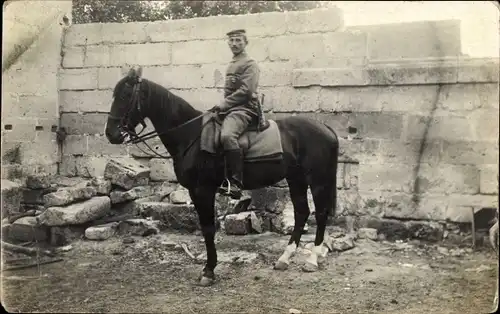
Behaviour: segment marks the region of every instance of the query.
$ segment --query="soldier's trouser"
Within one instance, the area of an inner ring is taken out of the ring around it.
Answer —
[[[243,111],[235,111],[230,113],[224,118],[223,122],[220,136],[221,142],[225,151],[238,150],[240,149],[238,142],[238,140],[241,135],[246,129],[252,120],[252,116],[248,113]]]

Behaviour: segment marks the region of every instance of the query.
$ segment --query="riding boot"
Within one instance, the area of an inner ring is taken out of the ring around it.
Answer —
[[[243,186],[243,160],[242,155],[240,149],[234,150],[229,150],[225,152],[226,161],[228,165],[228,180],[227,184],[223,185],[222,189],[223,193],[230,196],[234,199],[240,199],[242,194]]]

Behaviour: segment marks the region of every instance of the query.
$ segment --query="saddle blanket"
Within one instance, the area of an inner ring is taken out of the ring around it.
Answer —
[[[268,120],[269,125],[266,129],[259,132],[250,129],[244,132],[240,137],[238,141],[243,153],[244,160],[248,161],[253,160],[266,159],[280,157],[283,152],[280,133],[277,125],[274,120]],[[222,145],[220,141],[220,136],[222,124],[214,115],[209,114],[203,117],[202,123],[203,127],[200,140],[201,150],[212,154],[215,154],[222,151]]]

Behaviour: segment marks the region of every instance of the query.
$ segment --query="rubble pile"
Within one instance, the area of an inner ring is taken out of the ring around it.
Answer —
[[[132,235],[145,236],[158,233],[162,230],[173,229],[185,232],[200,232],[200,228],[198,216],[188,191],[177,183],[168,181],[154,182],[150,180],[150,169],[134,158],[110,158],[107,164],[103,177],[91,178],[52,176],[43,174],[28,176],[23,185],[2,179],[2,238],[17,242],[46,242],[56,246],[66,245],[75,239],[104,240],[117,235]],[[284,180],[272,187],[251,191],[237,202],[217,193],[215,204],[216,219],[218,231],[230,235],[244,235],[269,231],[285,235],[291,234],[294,226],[294,210]],[[341,213],[335,219],[334,224],[346,230],[350,237],[334,240],[330,249],[341,251],[354,247],[353,239],[359,238],[373,240],[417,239],[437,242],[458,236],[458,231],[443,223],[420,221],[404,221],[368,216],[351,217]],[[308,223],[314,224],[314,206],[310,193],[308,199],[311,212]],[[302,233],[308,233],[307,223]]]

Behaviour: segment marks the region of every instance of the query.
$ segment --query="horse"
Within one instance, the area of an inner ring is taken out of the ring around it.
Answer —
[[[200,286],[209,286],[215,283],[215,269],[217,265],[217,254],[214,240],[216,229],[214,208],[215,196],[221,184],[226,178],[224,159],[221,154],[209,154],[201,149],[201,135],[208,122],[209,114],[218,116],[209,110],[203,112],[196,109],[183,99],[157,83],[142,77],[142,67],[133,67],[115,85],[110,109],[105,127],[105,134],[110,144],[123,144],[135,137],[140,138],[135,130],[139,125],[146,126],[144,120],[148,117],[158,136],[173,160],[174,170],[179,184],[187,189],[198,216],[207,254],[206,262],[197,280]],[[306,192],[310,188],[314,203],[317,228],[313,247],[302,267],[302,271],[313,272],[318,270],[318,257],[324,258],[330,247],[326,240],[325,230],[329,215],[334,216],[337,202],[337,185],[336,181],[339,149],[338,137],[332,128],[321,122],[309,118],[296,116],[265,120],[276,124],[274,131],[253,131],[253,137],[274,136],[279,140],[272,145],[281,146],[282,154],[278,157],[259,160],[244,159],[244,172],[243,178],[244,190],[262,189],[286,179],[294,212],[294,227],[284,252],[274,264],[274,270],[286,270],[299,245],[303,229],[310,214]],[[252,132],[249,128],[247,135]]]

